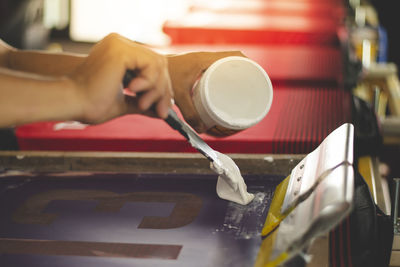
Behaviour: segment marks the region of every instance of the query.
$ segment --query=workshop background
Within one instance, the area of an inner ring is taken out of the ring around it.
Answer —
[[[344,123],[352,123],[355,128],[355,156],[362,161],[368,162],[371,169],[361,175],[376,175],[382,184],[379,191],[371,185],[371,190],[377,204],[386,215],[393,215],[394,239],[390,266],[400,266],[400,220],[392,214],[398,214],[399,198],[395,199],[399,184],[396,178],[400,177],[400,124],[399,39],[395,28],[398,22],[395,0],[323,0],[145,0],[1,0],[0,5],[0,38],[11,45],[21,49],[39,49],[83,53],[88,53],[92,45],[111,32],[117,32],[133,40],[146,44],[163,53],[180,53],[192,51],[208,51],[241,50],[247,56],[260,64],[268,74],[273,84],[274,98],[270,111],[260,123],[239,133],[223,138],[201,135],[210,146],[223,153],[243,154],[304,155],[311,152],[334,130]],[[75,122],[38,122],[0,131],[0,149],[6,151],[37,151],[108,152],[195,153],[194,148],[189,145],[186,140],[162,121],[135,115],[129,115],[98,125],[91,126]]]

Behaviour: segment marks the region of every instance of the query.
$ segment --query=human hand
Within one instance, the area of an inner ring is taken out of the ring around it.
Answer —
[[[195,82],[208,67],[217,60],[229,56],[244,56],[244,54],[239,51],[226,51],[222,52],[195,52],[177,55],[171,55],[167,56],[169,72],[175,97],[175,101],[185,119],[197,132],[202,133],[207,130],[194,106],[191,96],[191,92]]]
[[[138,113],[166,118],[168,110],[171,106],[171,100],[173,95],[166,57],[117,34],[110,34],[94,46],[87,58],[76,69],[70,76],[76,90],[77,98],[80,103],[81,109],[79,121],[93,124],[103,122],[121,115],[133,113]],[[124,76],[127,70],[133,70],[139,75],[130,81],[127,88],[133,95],[124,94],[121,84]]]

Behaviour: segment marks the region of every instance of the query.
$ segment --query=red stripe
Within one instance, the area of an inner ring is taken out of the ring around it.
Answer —
[[[303,138],[306,141],[305,144],[304,148],[302,152],[305,153],[309,153],[309,151],[312,151],[312,136],[313,124],[309,122],[311,122],[311,120],[306,120],[305,123],[305,134]],[[314,110],[314,106],[313,108],[312,104],[315,103],[315,94],[311,94],[309,97],[308,101],[304,101],[307,103],[307,107],[306,109],[308,114],[312,113]]]
[[[332,229],[330,238],[331,242],[331,267],[335,267],[337,266],[336,259],[336,252],[335,235],[335,230],[333,230]]]
[[[352,255],[351,251],[351,247],[350,230],[350,220],[348,216],[346,220],[347,236],[347,243],[348,259],[348,266],[350,267],[354,266],[352,264],[352,259],[351,255]]]
[[[328,121],[329,123],[329,117],[332,115],[327,113],[325,109],[327,107],[330,109],[327,97],[329,97],[329,95],[327,95],[327,89],[325,88],[320,88],[319,95],[318,94],[319,99],[317,101],[318,107],[318,111],[319,115],[316,121],[317,121],[317,125],[323,125],[326,127],[318,127],[317,130],[317,135],[315,141],[317,146],[320,144],[325,136],[324,135],[325,132],[329,126]]]
[[[323,91],[322,89],[324,105],[327,107],[329,107],[329,109],[324,108],[321,106],[321,114],[319,123],[323,124],[325,119],[325,124],[326,126],[321,128],[320,130],[319,137],[319,142],[323,142],[322,141],[330,132],[334,130],[335,129],[331,127],[332,118],[337,111],[336,110],[336,109],[341,107],[336,107],[332,104],[333,98],[333,97],[337,92],[337,90],[332,90],[329,88],[324,88]]]
[[[343,224],[340,224],[339,229],[339,234],[340,250],[340,266],[346,266],[345,264],[344,255],[345,251],[346,253],[343,240]]]
[[[286,140],[285,140],[282,150],[283,153],[288,154],[291,149],[288,147],[291,145],[292,141],[291,135],[293,126],[294,128],[298,127],[297,124],[298,122],[295,116],[297,113],[295,108],[296,104],[295,102],[296,98],[295,99],[295,94],[292,94],[290,102],[290,106],[288,109],[288,113],[286,123],[285,130],[286,130],[284,135]]]
[[[298,106],[298,112],[295,112],[295,119],[297,123],[295,128],[292,129],[292,133],[290,139],[291,137],[292,141],[291,147],[289,153],[294,153],[292,152],[297,151],[302,152],[302,147],[304,143],[305,142],[300,140],[304,140],[302,137],[302,131],[303,133],[305,127],[304,126],[303,122],[304,120],[303,115],[305,111],[305,105],[308,101],[307,96],[306,94],[302,94],[295,98],[294,106]]]

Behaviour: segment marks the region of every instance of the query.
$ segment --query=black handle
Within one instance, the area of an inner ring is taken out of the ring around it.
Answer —
[[[165,120],[172,128],[178,131],[188,139],[189,138],[187,134],[183,129],[183,126],[180,120],[175,112],[171,108],[168,113],[168,117]],[[122,81],[124,88],[127,88],[131,80],[135,78],[139,75],[140,70],[127,70],[124,76]],[[155,110],[155,108],[153,105],[152,109]],[[140,93],[137,94],[140,95]]]
[[[170,108],[168,112],[168,116],[165,120],[171,127],[179,132],[187,139],[189,139],[188,133],[184,130],[184,126],[183,123],[178,117],[175,111],[171,109]]]
[[[140,71],[138,70],[127,70],[123,78],[123,81],[122,81],[124,88],[127,88],[131,80],[137,77],[138,76]]]

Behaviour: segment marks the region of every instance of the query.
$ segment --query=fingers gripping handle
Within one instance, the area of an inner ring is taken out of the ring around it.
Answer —
[[[168,116],[165,120],[171,127],[181,133],[185,138],[189,140],[190,138],[184,128],[185,128],[184,124],[183,123],[178,117],[175,111],[171,109],[170,108],[168,112]],[[132,79],[136,78],[139,74],[139,70],[127,70],[124,76],[122,81],[124,88],[127,88]]]
[[[183,128],[183,125],[178,118],[177,114],[171,109],[170,109],[168,113],[168,117],[165,120],[172,128],[178,131],[187,139],[189,139],[188,135]],[[139,74],[141,72],[138,70],[130,70],[128,69],[125,73],[122,83],[124,88],[127,88],[132,79],[136,78]]]
[[[139,74],[139,70],[127,70],[125,73],[124,78],[123,76],[123,81],[122,81],[124,89],[125,88],[127,88],[132,79],[136,78]]]

